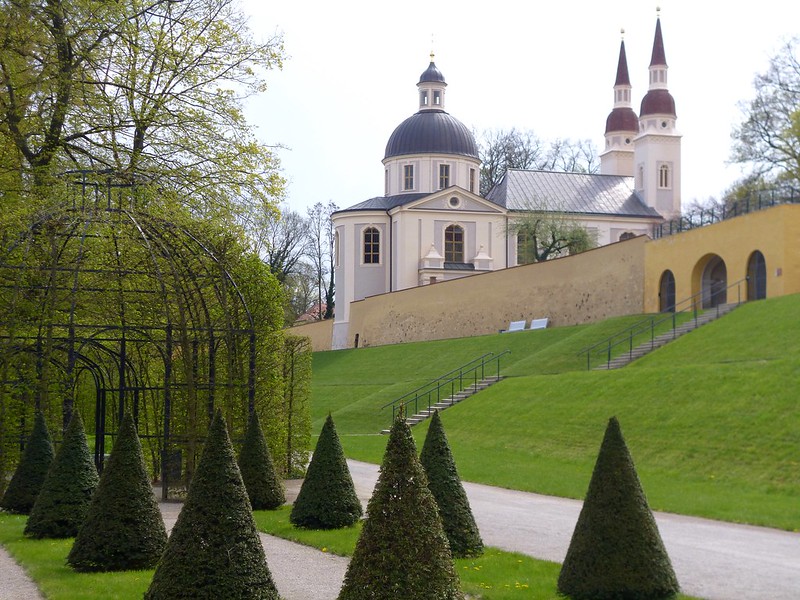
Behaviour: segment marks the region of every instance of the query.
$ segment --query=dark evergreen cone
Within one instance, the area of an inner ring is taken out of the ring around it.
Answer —
[[[19,463],[0,502],[0,508],[9,512],[21,514],[29,514],[39,493],[54,458],[54,451],[51,438],[42,412],[37,412],[35,418],[33,429],[27,441]]]
[[[459,558],[479,556],[483,553],[483,543],[465,491],[461,482],[439,413],[437,410],[432,417],[420,456],[420,461],[426,473],[429,488],[437,502],[444,529],[448,539],[453,556]]]
[[[377,483],[367,508],[367,517],[346,574],[338,600],[383,600],[412,599],[460,600],[464,598],[435,500],[428,487],[425,473],[417,457],[415,444],[408,426],[402,416],[393,423]]]
[[[253,510],[272,510],[276,509],[285,503],[285,493],[282,483],[276,474],[275,466],[256,412],[254,410],[249,418],[247,431],[239,457],[238,464],[251,506]]]
[[[632,459],[621,433],[617,418],[610,418],[589,486],[558,581],[558,592],[574,600],[651,600],[673,598],[679,591],[679,585],[638,478]]]
[[[126,413],[120,426],[119,433],[92,499],[86,519],[80,528],[75,541],[67,558],[67,563],[77,571],[109,571],[149,569],[155,566],[162,554],[167,542],[167,535],[158,505],[148,478],[141,447],[132,414]]]
[[[24,531],[24,535],[36,538],[64,538],[76,536],[81,525],[86,517],[92,496],[97,486],[99,477],[89,450],[82,420],[76,409],[71,417],[61,445],[56,454],[37,498],[32,508]]]
[[[185,503],[179,515],[145,597],[147,599],[192,599],[203,598],[249,600],[254,599],[278,600],[279,596],[271,576],[230,440],[222,413],[218,409],[212,422],[206,445],[191,483]]]
[[[303,482],[290,514],[290,520],[295,526],[313,529],[334,529],[354,525],[364,513],[357,495],[331,415],[329,414],[322,429]]]

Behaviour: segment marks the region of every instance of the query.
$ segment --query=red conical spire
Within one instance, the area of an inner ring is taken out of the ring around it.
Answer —
[[[661,28],[660,20],[660,16],[657,16],[657,21],[654,41],[651,58],[650,67],[657,66],[665,66],[667,65]]]
[[[624,39],[621,42],[615,84],[615,86],[624,85],[630,85],[630,81],[627,63]]]

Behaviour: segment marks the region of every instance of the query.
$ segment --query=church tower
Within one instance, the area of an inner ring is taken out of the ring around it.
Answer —
[[[613,108],[606,121],[605,138],[605,148],[600,157],[601,164],[600,169],[601,174],[628,176],[634,176],[634,148],[633,141],[637,134],[639,127],[639,121],[631,106],[631,89],[626,56],[624,40],[621,40],[614,92],[614,103]]]
[[[667,79],[667,68],[660,19],[660,15],[657,19],[654,41],[649,69],[649,89],[642,101],[639,117],[639,134],[634,140],[634,183],[636,191],[640,194],[647,205],[657,210],[664,218],[669,219],[679,216],[681,208],[681,178],[680,157],[681,137],[676,128],[676,119],[675,102],[668,90]]]

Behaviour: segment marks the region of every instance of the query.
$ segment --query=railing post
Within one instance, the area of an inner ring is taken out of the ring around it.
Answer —
[[[633,330],[631,330],[629,334],[629,358],[632,359],[633,341]]]
[[[611,343],[609,339],[609,341],[607,353],[607,369],[610,365],[611,359]]]

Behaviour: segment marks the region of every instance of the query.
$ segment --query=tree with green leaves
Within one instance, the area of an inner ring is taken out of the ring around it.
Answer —
[[[238,461],[239,467],[252,509],[257,510],[272,510],[276,509],[285,503],[285,494],[282,482],[277,476],[274,464],[256,412],[254,410],[249,417],[247,430]]]
[[[78,411],[74,411],[64,435],[62,443],[57,452],[31,511],[24,532],[26,536],[37,538],[64,538],[76,536],[87,515],[93,494],[97,486],[99,477],[88,446],[82,419]]]
[[[44,482],[54,457],[54,451],[52,441],[43,414],[37,410],[32,431],[27,440],[22,456],[13,476],[0,501],[0,508],[13,513],[29,514]]]
[[[149,587],[144,597],[148,600],[183,598],[225,598],[278,600],[279,596],[267,564],[264,551],[255,523],[222,412],[217,410],[211,425],[205,447],[186,499]]]
[[[128,411],[120,424],[118,435],[109,458],[106,462],[97,488],[92,498],[86,519],[81,526],[67,558],[67,563],[74,569],[81,572],[135,570],[148,569],[154,567],[162,555],[167,542],[166,529],[148,477],[134,419]]]
[[[323,426],[304,479],[290,515],[290,522],[297,527],[313,529],[333,529],[352,526],[361,518],[363,511],[361,504],[357,496],[340,441],[331,415],[329,414]]]
[[[367,517],[348,568],[338,600],[393,600],[399,598],[434,598],[438,600],[464,599],[454,566],[453,559],[436,502],[428,487],[425,472],[418,458],[415,443],[403,414],[395,420],[390,432],[378,479],[367,509]]]
[[[796,187],[800,182],[800,37],[795,37],[785,42],[769,62],[767,69],[754,77],[755,96],[748,102],[742,102],[743,119],[734,129],[732,135],[734,141],[732,157],[735,162],[751,165],[757,178],[771,181],[776,183],[787,182]]]
[[[265,91],[265,70],[281,67],[284,56],[281,36],[256,41],[248,27],[246,16],[234,0],[204,0],[189,2],[129,0],[123,3],[99,3],[80,0],[17,2],[2,0],[0,14],[0,71],[4,74],[0,95],[0,158],[6,159],[0,171],[22,168],[28,176],[17,179],[23,186],[27,180],[43,192],[55,175],[70,169],[112,169],[127,176],[130,181],[157,181],[159,186],[206,215],[228,216],[242,208],[273,210],[284,186],[272,148],[257,138],[242,109],[246,97]]]
[[[420,455],[420,462],[425,470],[428,481],[428,486],[437,503],[445,532],[447,536],[453,556],[459,558],[479,556],[483,553],[483,543],[465,491],[458,474],[454,458],[448,442],[439,411],[435,411],[430,423]]]
[[[679,591],[679,585],[639,480],[630,454],[621,432],[618,420],[613,416],[609,421],[580,514],[558,580],[558,592],[574,600],[660,600],[674,597]]]

